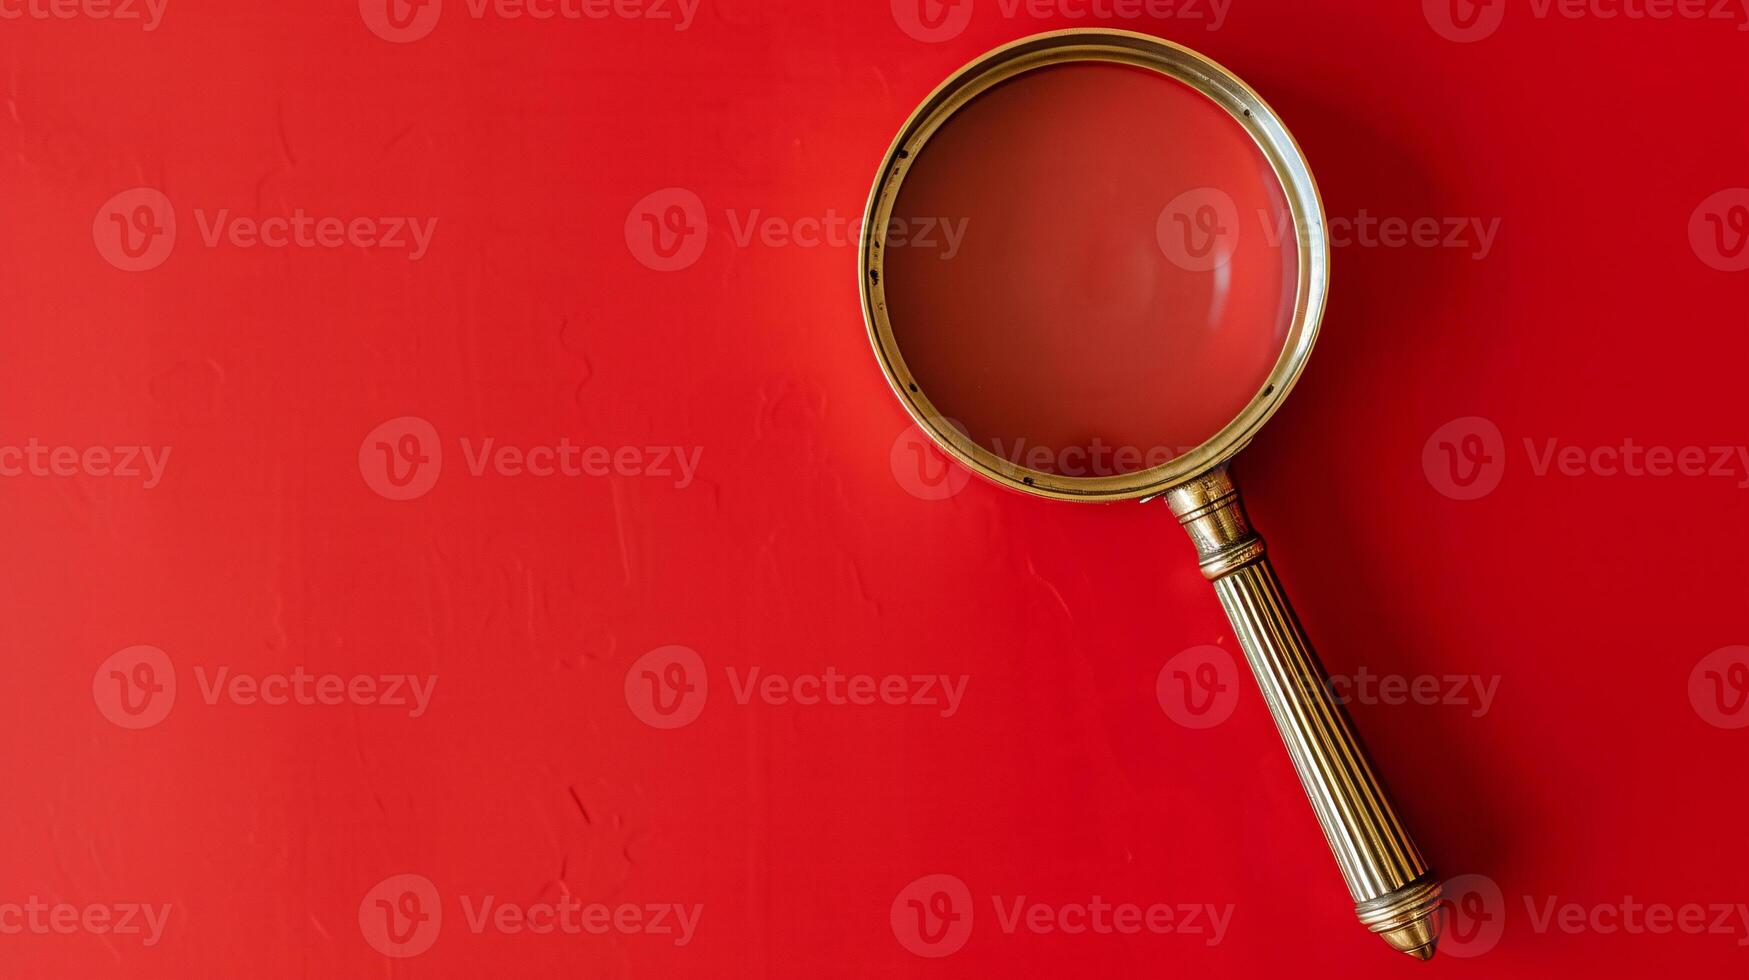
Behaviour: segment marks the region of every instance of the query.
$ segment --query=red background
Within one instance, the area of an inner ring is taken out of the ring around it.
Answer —
[[[161,485],[101,476],[0,478],[4,754],[0,902],[170,903],[161,943],[114,935],[0,934],[5,976],[1249,976],[1284,968],[1377,977],[1409,969],[1507,976],[1742,970],[1749,933],[1653,935],[1537,927],[1525,905],[1749,902],[1742,771],[1749,732],[1708,723],[1687,690],[1700,658],[1748,639],[1742,479],[1536,474],[1523,445],[1742,445],[1745,274],[1716,271],[1688,241],[1694,209],[1716,191],[1746,185],[1747,35],[1720,21],[1538,18],[1518,0],[1495,35],[1468,45],[1443,39],[1416,4],[1236,0],[1226,21],[1006,17],[985,0],[962,35],[930,45],[905,34],[885,3],[706,2],[688,31],[645,21],[475,20],[454,0],[428,38],[392,45],[369,31],[354,4],[171,2],[157,31],[92,18],[0,22],[0,444],[174,447]],[[1155,676],[1179,650],[1234,641],[1183,535],[1162,507],[1054,505],[975,483],[945,501],[911,495],[889,460],[908,423],[867,349],[850,247],[740,246],[725,216],[858,214],[880,155],[913,104],[961,62],[1034,30],[1101,23],[1153,32],[1205,50],[1268,97],[1302,141],[1333,215],[1501,219],[1494,249],[1338,247],[1330,313],[1304,382],[1236,468],[1302,617],[1332,671],[1498,678],[1493,706],[1356,704],[1352,709],[1426,854],[1446,874],[1485,874],[1503,890],[1503,939],[1481,959],[1412,964],[1361,929],[1261,701],[1246,676],[1231,720],[1206,731],[1176,725],[1156,700]],[[701,903],[697,938],[470,934],[455,895],[537,902],[567,892],[585,901]],[[699,479],[470,477],[462,439],[703,448]],[[737,704],[723,669],[795,675],[845,672],[967,675],[962,709]],[[193,214],[415,216],[439,221],[429,250],[206,247]],[[1113,902],[1232,905],[1225,937],[1007,934],[990,896],[1066,904],[1098,894]],[[436,675],[427,714],[374,706],[206,704],[194,670],[266,674]],[[624,687],[634,660],[670,643],[695,649],[710,672],[709,704],[690,726],[659,731],[632,714]],[[93,216],[120,190],[157,187],[178,209],[175,249],[158,269],[122,272],[94,247]],[[427,953],[391,961],[361,934],[359,904],[380,880],[422,874],[445,896],[443,933]],[[358,458],[367,432],[402,415],[426,419],[443,438],[443,473],[427,495],[399,503],[372,492]],[[926,960],[897,942],[888,909],[909,882],[955,874],[975,896],[975,929],[959,953]],[[675,186],[698,194],[711,224],[703,255],[683,271],[653,272],[627,247],[626,217],[646,194]],[[135,732],[106,721],[92,678],[108,656],[141,643],[164,650],[180,689],[163,722]],[[1422,463],[1436,429],[1474,415],[1503,432],[1504,480],[1479,501],[1449,499]]]

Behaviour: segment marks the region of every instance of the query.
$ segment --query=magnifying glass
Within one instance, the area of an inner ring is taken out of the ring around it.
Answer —
[[[1150,36],[1101,28],[1041,34],[1003,46],[970,63],[935,90],[906,122],[884,160],[866,211],[859,261],[865,317],[876,354],[893,388],[921,429],[956,461],[998,485],[1057,500],[1104,502],[1164,498],[1195,544],[1204,575],[1214,584],[1350,890],[1360,921],[1400,951],[1428,960],[1437,944],[1440,886],[1400,820],[1267,560],[1225,466],[1281,405],[1309,357],[1324,310],[1329,257],[1323,208],[1305,159],[1272,109],[1237,77],[1198,53]]]

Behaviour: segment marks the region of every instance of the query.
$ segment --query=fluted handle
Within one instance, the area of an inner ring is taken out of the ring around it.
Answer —
[[[1437,941],[1439,885],[1395,811],[1344,709],[1332,698],[1325,673],[1266,558],[1264,542],[1251,528],[1236,488],[1223,467],[1170,491],[1168,501],[1197,546],[1203,573],[1214,584],[1351,893],[1361,922],[1396,948],[1421,959],[1431,958]]]

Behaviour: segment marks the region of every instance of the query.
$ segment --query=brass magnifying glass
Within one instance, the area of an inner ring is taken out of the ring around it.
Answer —
[[[859,259],[864,313],[874,349],[894,390],[923,431],[957,462],[999,485],[1050,499],[1101,502],[1163,498],[1189,534],[1239,640],[1353,898],[1360,921],[1396,949],[1427,960],[1437,944],[1439,885],[1404,827],[1289,604],[1226,468],[1291,391],[1311,351],[1326,304],[1329,256],[1322,202],[1300,149],[1269,106],[1233,74],[1198,53],[1149,35],[1087,28],[1043,34],[1010,43],[971,62],[936,89],[906,122],[885,157],[867,207]],[[959,230],[956,238],[919,235],[927,227]]]

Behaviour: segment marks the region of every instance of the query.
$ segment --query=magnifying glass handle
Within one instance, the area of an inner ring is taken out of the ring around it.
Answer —
[[[1346,712],[1331,696],[1327,677],[1266,558],[1264,541],[1251,529],[1238,492],[1223,466],[1168,492],[1168,502],[1197,545],[1203,574],[1212,582],[1232,624],[1354,900],[1359,920],[1397,949],[1423,960],[1432,957],[1438,938],[1440,886],[1398,816]]]

